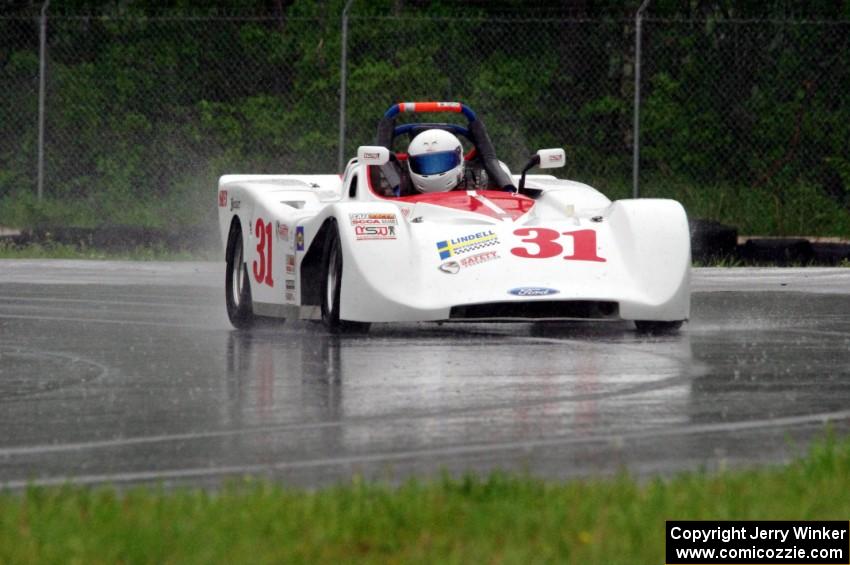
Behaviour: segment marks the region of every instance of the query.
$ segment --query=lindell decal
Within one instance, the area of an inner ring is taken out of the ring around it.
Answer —
[[[499,240],[496,234],[491,230],[487,230],[447,240],[437,242],[436,246],[441,259],[447,259],[452,256],[472,252],[487,247],[499,244]]]

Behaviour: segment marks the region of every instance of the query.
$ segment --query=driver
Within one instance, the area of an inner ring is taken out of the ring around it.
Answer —
[[[429,129],[417,135],[409,144],[407,162],[411,181],[415,189],[422,193],[444,192],[452,190],[458,186],[464,179],[464,159],[462,145],[458,138],[450,132],[439,129]]]

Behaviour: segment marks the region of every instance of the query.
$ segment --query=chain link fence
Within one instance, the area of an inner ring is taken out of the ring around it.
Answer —
[[[472,107],[485,122],[500,158],[514,170],[520,169],[537,149],[563,145],[570,156],[570,176],[625,178],[630,174],[631,75],[626,68],[630,62],[631,24],[622,22],[481,19],[355,18],[351,22],[350,72],[348,91],[347,131],[352,145],[370,142],[374,136],[377,120],[391,103],[400,100],[460,100]]]
[[[850,22],[724,21],[648,20],[644,22],[644,71],[641,142],[643,193],[663,196],[680,195],[705,217],[722,218],[733,224],[748,224],[761,233],[850,233],[850,97]]]
[[[27,19],[0,19],[0,32],[3,48],[0,52],[0,129],[0,196],[7,197],[14,193],[36,194],[37,160],[39,69],[37,18]]]
[[[114,18],[57,16],[48,18],[44,209],[61,221],[151,224],[203,221],[211,212],[210,197],[218,175],[231,172],[285,173],[336,172],[339,130],[341,25],[338,14],[322,18]],[[754,225],[764,233],[791,233],[819,221],[809,232],[850,234],[850,100],[850,22],[677,21],[644,18],[643,30],[640,195],[682,199],[692,215]],[[353,15],[349,19],[345,156],[373,140],[378,119],[390,104],[403,100],[460,100],[473,107],[485,122],[501,158],[515,171],[539,148],[562,146],[570,157],[565,176],[594,184],[613,198],[630,196],[632,171],[635,28],[633,20],[371,17]],[[34,207],[38,130],[39,18],[0,18],[0,218],[12,223]]]

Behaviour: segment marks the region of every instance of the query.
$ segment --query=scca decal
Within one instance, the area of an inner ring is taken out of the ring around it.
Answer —
[[[556,241],[563,236],[571,237],[573,241],[573,254],[565,255],[562,259],[577,261],[606,262],[606,259],[597,255],[596,231],[587,229],[561,233],[553,229],[541,228],[522,228],[514,231],[514,235],[521,236],[527,236],[521,242],[531,244],[535,247],[515,247],[510,250],[512,254],[522,258],[543,259],[558,256],[564,252],[564,247]]]
[[[381,240],[396,239],[397,216],[392,213],[353,213],[349,215],[350,222],[354,229],[355,236],[357,240]]]

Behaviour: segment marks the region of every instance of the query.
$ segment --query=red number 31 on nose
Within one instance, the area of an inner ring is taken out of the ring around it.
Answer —
[[[520,241],[532,244],[537,247],[530,250],[525,247],[515,247],[511,249],[511,253],[519,257],[540,259],[558,256],[564,252],[564,247],[556,241],[562,236],[568,236],[573,238],[573,254],[562,257],[566,260],[603,262],[607,259],[597,256],[596,234],[595,230],[587,229],[560,233],[555,230],[544,228],[523,228],[513,231],[514,235],[521,236],[529,236]]]

